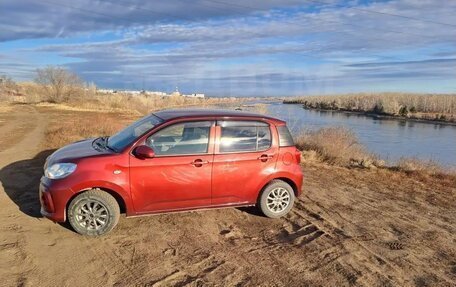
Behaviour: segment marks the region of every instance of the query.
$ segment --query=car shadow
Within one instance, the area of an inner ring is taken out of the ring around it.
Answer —
[[[0,171],[0,181],[6,194],[18,207],[20,211],[29,216],[36,218],[42,217],[40,213],[39,188],[40,179],[43,174],[43,166],[46,159],[54,150],[46,150],[39,153],[33,158],[14,162],[4,167]]]
[[[254,206],[248,206],[244,207],[239,207],[237,208],[239,211],[248,213],[248,214],[260,217],[265,217],[265,215],[260,211],[258,207]]]

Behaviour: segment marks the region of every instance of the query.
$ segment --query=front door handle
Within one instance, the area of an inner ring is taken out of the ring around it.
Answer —
[[[192,165],[196,167],[200,167],[204,165],[204,164],[208,164],[209,162],[210,161],[206,161],[201,159],[195,159],[194,161],[190,163]]]
[[[258,160],[261,160],[263,162],[269,161],[268,160],[273,158],[275,156],[271,155],[264,154],[262,155],[259,157],[258,156]]]

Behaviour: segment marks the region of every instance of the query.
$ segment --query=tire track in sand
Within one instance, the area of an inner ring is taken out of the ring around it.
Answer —
[[[0,126],[0,135],[5,138],[10,137],[15,139],[19,138],[19,140],[8,141],[3,139],[0,148],[0,168],[17,161],[33,158],[34,155],[40,150],[40,146],[44,138],[44,134],[47,122],[47,119],[32,106],[27,106],[17,105],[9,112],[13,114],[12,119],[8,120],[4,125]]]
[[[2,282],[12,286],[24,284],[28,273],[32,271],[35,267],[32,260],[27,254],[25,249],[27,244],[27,236],[25,236],[23,225],[17,220],[18,216],[17,214],[18,208],[10,198],[5,193],[6,180],[9,178],[8,174],[3,174],[0,183],[0,218],[4,219],[0,221],[0,265],[0,277],[5,278],[6,282]],[[0,146],[0,169],[17,162],[28,159],[32,159],[39,150],[43,138],[46,125],[46,119],[31,106],[16,105],[10,110],[6,122],[0,126],[0,133],[1,137]],[[8,272],[14,273],[18,276],[8,276]],[[19,184],[30,184],[27,182],[23,182]]]

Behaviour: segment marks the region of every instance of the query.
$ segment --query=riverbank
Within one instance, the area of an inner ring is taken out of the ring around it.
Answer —
[[[358,113],[331,111],[321,111],[304,109],[298,104],[291,104],[273,103],[268,106],[268,115],[285,120],[292,132],[297,133],[312,131],[317,131],[323,128],[335,127],[339,128],[343,127],[350,130],[356,135],[358,140],[368,151],[373,153],[391,165],[395,165],[404,158],[415,158],[425,161],[434,161],[445,167],[456,167],[456,150],[454,146],[454,137],[456,133],[456,125],[444,123],[434,123],[410,120],[403,120],[392,118],[383,118],[366,116],[362,113]]]
[[[313,161],[341,167],[361,169],[383,169],[411,174],[417,174],[440,178],[446,178],[453,182],[456,187],[456,171],[455,167],[446,167],[432,160],[422,160],[415,158],[411,158],[403,157],[394,164],[388,163],[379,156],[371,152],[364,146],[359,141],[356,135],[349,129],[342,127],[327,127],[316,130],[305,131],[294,135],[296,145],[302,152],[302,156],[305,161]]]
[[[296,98],[282,101],[285,104],[301,104],[305,109],[327,111],[347,112],[361,114],[376,117],[438,123],[447,123],[456,124],[456,95],[446,94],[439,95],[429,94],[386,93],[361,93],[359,94],[331,95],[319,96],[312,96]]]
[[[438,119],[439,118],[430,118],[432,117],[426,118],[416,117],[412,115],[406,116],[397,115],[391,114],[384,114],[386,113],[381,114],[370,111],[358,111],[339,109],[326,109],[310,107],[307,107],[300,103],[289,102],[283,101],[283,104],[290,104],[301,105],[304,109],[316,111],[327,112],[333,112],[349,114],[357,115],[361,115],[372,118],[376,119],[380,119],[397,120],[415,122],[420,123],[439,124],[456,126],[456,120],[452,119],[451,121]]]

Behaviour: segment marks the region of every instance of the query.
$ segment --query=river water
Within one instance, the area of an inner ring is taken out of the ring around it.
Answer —
[[[268,110],[268,114],[281,119],[287,121],[289,127],[292,132],[297,132],[308,129],[313,130],[330,126],[341,126],[346,127],[355,132],[358,137],[359,141],[367,147],[369,151],[373,152],[389,163],[393,163],[402,157],[414,157],[425,160],[433,160],[443,165],[454,167],[456,166],[456,126],[441,124],[422,122],[417,122],[394,119],[381,119],[359,114],[343,113],[339,112],[306,110],[302,108],[302,105],[291,105],[275,102],[267,104]]]

